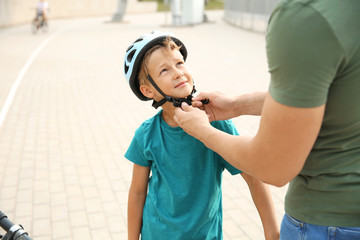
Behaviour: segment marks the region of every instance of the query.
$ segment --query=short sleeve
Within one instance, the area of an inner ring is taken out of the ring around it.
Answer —
[[[141,131],[142,130],[138,129],[135,134],[126,153],[125,154],[125,158],[126,158],[132,162],[141,166],[148,167],[152,166],[151,165],[151,161],[147,160],[144,154],[144,152],[141,142]]]
[[[269,69],[271,76],[269,91],[272,97],[278,102],[289,106],[300,107],[315,107],[320,106],[326,103],[329,89],[344,56],[344,52],[337,38],[329,24],[318,12],[305,4],[300,2],[282,4],[274,11],[269,22],[268,32],[266,38],[266,45]]]

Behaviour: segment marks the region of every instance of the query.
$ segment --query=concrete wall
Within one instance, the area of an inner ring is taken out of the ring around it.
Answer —
[[[225,0],[225,7],[224,19],[229,23],[242,28],[254,31],[265,32],[267,28],[267,23],[271,13],[276,6],[280,0]]]
[[[61,18],[84,17],[106,15],[111,15],[116,12],[118,3],[119,0],[46,0],[49,4],[50,8],[49,18]],[[35,7],[38,0],[0,0],[0,27],[10,26],[20,24],[27,24],[35,17]],[[127,8],[126,13],[152,12],[156,11],[157,6],[157,2],[138,2],[135,0],[127,0]]]

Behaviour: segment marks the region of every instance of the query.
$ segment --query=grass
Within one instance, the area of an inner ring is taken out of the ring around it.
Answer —
[[[212,10],[223,9],[224,7],[224,1],[222,0],[209,0],[205,7],[205,10]],[[158,5],[157,11],[170,11],[170,8],[169,4],[170,0],[166,1],[168,2],[168,4],[164,4],[164,0],[138,0],[141,1],[157,1]]]

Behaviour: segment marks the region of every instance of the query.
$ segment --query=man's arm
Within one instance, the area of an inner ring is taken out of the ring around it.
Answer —
[[[128,240],[138,240],[141,232],[142,223],[143,209],[147,193],[149,175],[150,173],[150,167],[145,167],[135,164],[134,163],[133,169],[133,173],[132,180],[129,193],[128,202]]]
[[[268,93],[262,111],[262,116],[258,132],[254,137],[240,136],[232,136],[216,129],[211,126],[205,112],[199,109],[184,105],[182,107],[175,110],[175,119],[182,128],[191,135],[203,142],[206,146],[219,154],[232,165],[265,182],[277,186],[282,186],[286,184],[300,172],[313,145],[318,135],[321,126],[324,113],[325,105],[313,108],[298,108],[286,106],[276,102]]]
[[[193,98],[193,106],[198,107],[206,111],[209,117],[210,121],[226,120],[243,115],[261,115],[264,102],[266,94],[266,92],[258,92],[232,97],[226,95],[218,92],[207,93],[203,92]],[[205,99],[210,99],[209,103],[204,105],[201,101]]]

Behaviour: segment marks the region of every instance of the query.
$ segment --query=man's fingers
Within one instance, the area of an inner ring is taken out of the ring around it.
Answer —
[[[201,101],[193,101],[192,104],[193,107],[198,107],[199,108],[203,105]]]
[[[178,117],[179,115],[181,119],[182,114],[184,114],[183,110],[181,108],[177,107],[176,109],[175,107],[175,112],[174,119],[180,126],[180,119]]]
[[[182,108],[178,107],[176,107],[175,110],[175,116],[178,115],[182,115],[184,112]]]
[[[182,110],[187,112],[190,111],[191,107],[185,102],[182,102],[181,107]]]
[[[208,95],[208,93],[204,92],[200,92],[198,95],[194,96],[192,100],[195,101],[199,101],[203,100],[207,98],[209,98]]]

